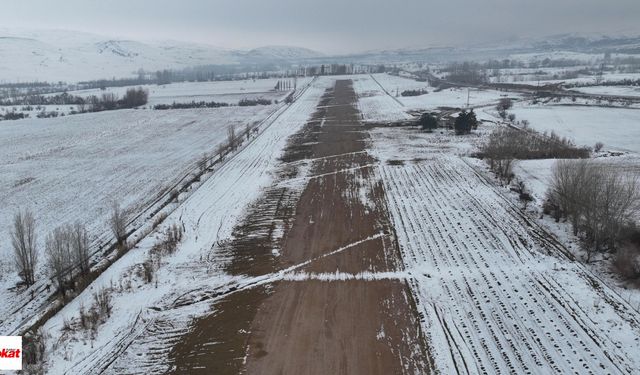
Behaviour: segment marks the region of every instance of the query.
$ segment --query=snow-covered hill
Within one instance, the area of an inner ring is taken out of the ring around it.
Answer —
[[[306,48],[285,46],[267,46],[254,49],[251,49],[246,56],[258,59],[271,60],[297,60],[323,57],[324,55],[318,52]]]
[[[51,81],[76,81],[116,77],[120,78],[134,75],[141,68],[147,71],[182,68],[203,65],[274,62],[275,61],[296,61],[321,55],[316,52],[303,48],[279,46],[258,48],[250,51],[231,50],[208,45],[173,41],[153,42],[145,42],[121,39],[73,31],[51,30],[44,31],[0,29],[0,81],[30,81],[34,80]]]

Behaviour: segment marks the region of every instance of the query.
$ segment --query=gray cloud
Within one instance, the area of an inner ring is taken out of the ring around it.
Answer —
[[[455,45],[519,37],[534,37],[567,32],[640,33],[640,0],[438,0],[397,0],[393,1],[339,0],[310,1],[306,0],[153,0],[69,0],[61,1],[41,0],[3,1],[0,24],[7,27],[75,29],[109,35],[146,39],[173,39],[199,42],[226,47],[246,48],[272,44],[298,45],[328,52],[349,52],[383,48],[399,48],[408,46]]]

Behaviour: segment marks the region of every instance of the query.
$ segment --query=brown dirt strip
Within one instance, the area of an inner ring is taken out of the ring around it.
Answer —
[[[426,341],[419,327],[417,314],[406,282],[398,280],[278,281],[271,286],[233,294],[216,304],[214,314],[196,322],[190,335],[176,345],[172,354],[176,373],[325,374],[392,374],[432,372]],[[308,264],[299,272],[331,273],[391,272],[401,270],[402,264],[387,211],[381,184],[372,173],[371,166],[377,162],[364,152],[368,135],[358,120],[360,115],[354,105],[357,100],[350,81],[337,81],[335,88],[326,93],[314,117],[292,141],[286,152],[284,162],[314,159],[309,180],[292,211],[291,199],[280,199],[269,216],[284,219],[286,232],[279,258],[270,256],[271,237],[268,220],[257,225],[249,223],[237,234],[262,233],[262,236],[251,236],[251,241],[235,241],[230,250],[230,270],[237,274],[257,275],[297,264],[326,255]],[[366,205],[360,199],[364,188],[371,203]],[[341,252],[329,255],[334,250],[363,241]],[[288,196],[285,188],[281,195]]]

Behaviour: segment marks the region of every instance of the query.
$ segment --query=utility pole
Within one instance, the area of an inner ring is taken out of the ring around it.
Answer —
[[[470,95],[470,88],[468,88],[467,104],[467,109],[469,109]]]

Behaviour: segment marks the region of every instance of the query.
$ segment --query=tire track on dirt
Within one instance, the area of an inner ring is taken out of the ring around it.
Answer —
[[[381,184],[373,170],[377,162],[365,152],[368,135],[358,120],[359,115],[354,106],[357,99],[349,81],[337,81],[335,88],[325,94],[314,117],[290,143],[283,158],[284,166],[307,164],[310,178],[293,173],[272,188],[287,190],[287,180],[305,184],[302,191],[288,200],[286,213],[282,210],[267,215],[284,221],[284,235],[281,241],[274,241],[268,230],[255,227],[257,220],[268,226],[269,220],[259,219],[264,211],[249,212],[244,230],[240,227],[229,249],[232,258],[230,271],[238,275],[258,276],[293,267],[299,272],[229,296],[215,305],[216,314],[195,324],[192,336],[175,348],[176,372],[204,373],[315,374],[351,374],[428,373],[432,371],[430,357],[408,285],[387,211]],[[271,255],[274,247],[279,248],[280,255]],[[291,211],[292,200],[297,202]]]

